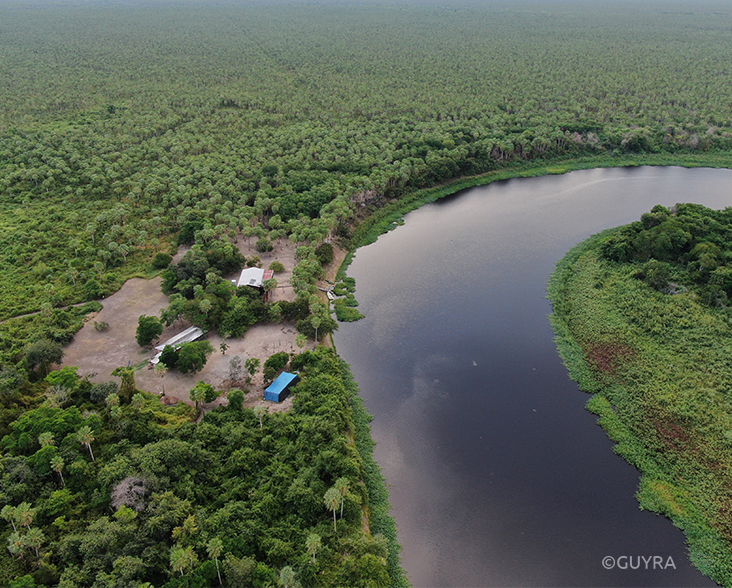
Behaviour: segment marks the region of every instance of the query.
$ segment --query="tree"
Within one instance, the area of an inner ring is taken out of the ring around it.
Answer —
[[[65,483],[62,472],[65,464],[63,459],[60,455],[56,455],[51,458],[50,463],[51,467],[55,472],[59,474],[62,483],[62,487],[65,487]]]
[[[243,391],[238,388],[232,388],[228,394],[228,405],[229,409],[237,411],[241,411],[245,395]]]
[[[161,361],[157,361],[159,362],[155,365],[155,371],[154,369],[156,375],[161,378],[162,384],[162,395],[165,395],[164,382],[164,378],[168,371],[167,365]]]
[[[136,332],[136,342],[142,347],[148,346],[162,334],[163,330],[163,325],[160,319],[154,316],[147,316],[143,314],[138,319],[138,326]]]
[[[11,523],[14,532],[18,531],[15,524],[16,508],[10,505],[5,505],[0,512],[0,517],[1,517]]]
[[[349,481],[346,477],[341,477],[336,480],[334,486],[338,491],[341,497],[340,512],[340,519],[343,515],[343,508],[345,496],[347,495],[349,487]]]
[[[339,505],[341,501],[341,493],[334,487],[332,487],[325,492],[324,499],[325,507],[333,512],[334,527],[334,531],[337,530],[336,525],[336,512],[338,511]]]
[[[42,339],[27,346],[25,350],[25,356],[31,369],[38,369],[41,375],[45,377],[51,364],[60,364],[63,358],[64,353],[61,344],[47,339]]]
[[[312,326],[315,330],[315,340],[317,344],[318,338],[318,329],[321,323],[321,318],[317,316],[313,316],[310,321]]]
[[[225,356],[226,351],[229,349],[229,345],[222,341],[219,347],[222,354],[223,355]]]
[[[112,371],[111,375],[121,378],[121,384],[118,395],[122,404],[129,404],[131,401],[133,396],[137,391],[134,376],[134,368],[130,367],[119,367]]]
[[[196,408],[200,413],[202,410],[201,404],[207,401],[210,397],[216,398],[215,389],[211,386],[203,381],[199,381],[190,392],[190,398],[196,403]]]
[[[223,543],[221,539],[217,537],[214,537],[208,542],[207,547],[207,552],[209,557],[214,559],[216,566],[217,573],[220,585],[222,585],[222,581],[220,573],[219,564],[218,560],[221,556],[223,552]]]
[[[173,347],[169,345],[166,345],[163,350],[160,356],[159,361],[169,369],[173,369],[177,368],[178,362],[178,350]]]
[[[248,358],[245,362],[245,368],[252,378],[256,373],[260,367],[261,363],[260,358]]]
[[[294,570],[291,566],[286,566],[281,569],[279,577],[279,582],[282,588],[291,588],[295,585],[296,577]]]
[[[308,552],[312,554],[313,558],[313,564],[317,563],[315,557],[317,552],[322,548],[321,538],[319,534],[314,533],[310,533],[306,539],[306,548]]]
[[[55,445],[55,441],[53,433],[49,432],[44,432],[39,435],[38,439],[40,444],[42,448],[43,447],[51,445]]]
[[[77,433],[77,439],[81,444],[86,446],[90,454],[92,461],[95,461],[91,446],[91,444],[95,439],[91,427],[87,426],[83,426]]]
[[[185,547],[175,546],[170,550],[170,564],[174,572],[179,571],[182,577],[185,569],[194,565],[197,561],[197,557],[192,546]]]
[[[264,414],[268,413],[268,409],[265,407],[261,405],[256,405],[253,410],[254,414],[258,417],[261,430],[263,426],[262,419],[262,418]]]
[[[25,538],[26,545],[33,548],[35,552],[36,558],[40,555],[38,551],[45,538],[44,533],[38,528],[30,528],[27,532]]]
[[[207,356],[213,353],[214,349],[208,341],[200,341],[183,344],[180,348],[178,355],[178,368],[180,372],[184,374],[191,373],[196,373],[204,367],[207,361]]]
[[[235,356],[230,359],[229,364],[229,380],[232,384],[236,382],[240,379],[241,375],[241,356]]]

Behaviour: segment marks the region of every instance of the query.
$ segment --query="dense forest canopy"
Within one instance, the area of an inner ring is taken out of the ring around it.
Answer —
[[[524,163],[584,158],[610,165],[631,154],[726,155],[732,145],[732,7],[724,3],[608,2],[478,4],[393,4],[0,2],[0,379],[0,507],[2,511],[0,581],[22,586],[198,586],[223,580],[234,585],[401,585],[395,533],[376,467],[370,460],[367,422],[346,369],[329,350],[289,359],[304,372],[290,413],[268,417],[241,408],[243,393],[234,391],[228,410],[212,410],[199,425],[191,407],[168,408],[135,387],[132,368],[119,371],[121,383],[93,384],[70,368],[52,370],[87,315],[131,277],[162,274],[171,305],[162,316],[166,324],[183,316],[234,337],[259,321],[292,321],[303,336],[318,336],[336,327],[327,307],[313,298],[332,242],[348,248],[358,244],[359,224],[421,188]],[[608,247],[606,263],[645,262],[634,283],[662,290],[684,273],[667,258],[650,260],[652,248],[681,255],[690,268],[708,267],[707,281],[686,277],[709,305],[725,305],[732,294],[725,253],[679,241],[671,211],[655,211],[646,236],[637,226]],[[298,248],[291,281],[298,300],[273,310],[251,293],[232,288],[222,277],[247,262],[233,244],[243,237],[265,250],[288,240]],[[343,281],[338,318],[358,319],[352,281]],[[180,244],[194,247],[179,264],[168,267]],[[200,383],[197,399],[216,391]]]

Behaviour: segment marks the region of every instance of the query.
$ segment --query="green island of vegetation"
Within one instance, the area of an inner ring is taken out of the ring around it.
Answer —
[[[576,246],[559,262],[549,284],[549,297],[555,310],[551,317],[561,355],[581,389],[593,395],[587,405],[615,444],[614,451],[640,470],[642,475],[637,497],[642,508],[666,515],[685,533],[693,563],[705,574],[722,585],[732,584],[732,497],[731,472],[732,426],[729,397],[732,393],[732,367],[729,360],[732,342],[732,210],[715,211],[696,204],[678,204],[670,210],[659,205],[630,225],[605,231]]]
[[[157,318],[140,313],[138,343],[148,346],[165,326],[183,319],[221,338],[220,354],[248,331],[281,322],[316,344],[345,320],[360,319],[353,284],[343,274],[355,249],[400,224],[403,213],[464,188],[501,179],[596,167],[645,164],[732,167],[732,13],[727,5],[713,2],[429,5],[166,2],[4,2],[0,39],[0,414],[0,585],[31,587],[406,586],[384,483],[372,458],[368,418],[349,373],[332,348],[275,353],[260,366],[267,380],[288,367],[301,373],[290,410],[269,414],[245,405],[245,391],[191,378],[189,402],[168,406],[136,384],[141,357],[98,379],[60,362],[84,321],[132,278],[160,278],[169,303]],[[690,394],[649,392],[647,411],[623,413],[623,387],[592,401],[622,453],[643,471],[642,505],[669,514],[688,534],[694,562],[711,577],[730,583],[730,559],[725,460],[724,402],[712,375],[724,359],[706,342],[725,333],[725,239],[703,241],[688,227],[688,276],[677,259],[637,260],[657,245],[618,259],[587,253],[594,297],[617,295],[612,281],[623,279],[652,310],[593,316],[586,329],[612,316],[618,340],[599,340],[581,381],[607,383],[616,373],[648,383],[640,368],[646,344],[668,354],[687,340],[699,347],[688,361],[701,369],[678,381]],[[242,256],[240,245],[253,239],[259,256],[293,248],[294,268],[273,261],[264,292],[288,285],[295,299],[276,303],[225,279],[242,268],[262,265],[258,255]],[[163,353],[161,370],[197,373],[215,349],[196,345]],[[684,470],[685,487],[647,449],[661,444],[678,463],[709,464],[712,476]],[[331,309],[319,289],[337,255],[345,255]],[[674,213],[655,211],[651,231],[686,216],[721,219],[687,206]],[[699,315],[677,321],[685,336],[659,341],[668,318],[683,311]],[[201,412],[201,404],[228,393],[228,405]],[[231,369],[257,373],[260,358],[251,357]],[[664,279],[689,291],[664,294]],[[93,327],[113,337],[115,329],[101,319]]]

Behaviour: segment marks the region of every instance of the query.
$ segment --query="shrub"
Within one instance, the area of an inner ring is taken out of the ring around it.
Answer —
[[[152,262],[153,268],[158,269],[165,269],[169,266],[172,261],[172,256],[166,253],[162,252],[158,252],[155,256]]]
[[[329,243],[324,243],[315,248],[315,255],[322,266],[327,265],[333,261],[334,257],[334,253],[333,246]]]
[[[276,273],[283,272],[285,269],[284,265],[280,262],[278,261],[274,261],[270,264],[269,269]]]
[[[264,252],[268,252],[273,250],[273,245],[269,239],[263,238],[257,241],[256,246],[257,251],[264,253]]]
[[[269,357],[265,362],[263,372],[264,381],[269,382],[273,381],[280,371],[284,369],[289,362],[290,358],[289,354],[286,352],[279,352]]]
[[[142,347],[150,345],[153,340],[158,338],[163,331],[163,326],[161,321],[157,317],[151,316],[147,316],[143,314],[138,318],[138,327],[136,333],[136,342]]]

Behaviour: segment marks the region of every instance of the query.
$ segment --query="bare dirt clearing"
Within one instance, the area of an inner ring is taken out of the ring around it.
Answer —
[[[156,352],[138,347],[135,338],[139,315],[159,316],[161,310],[169,304],[167,298],[161,291],[161,277],[148,280],[136,278],[127,281],[118,292],[101,301],[104,307],[96,316],[92,316],[65,349],[64,366],[78,366],[80,375],[97,382],[118,380],[110,374],[116,368],[122,366],[136,366],[135,378],[138,389],[158,394],[164,393],[169,402],[181,400],[190,404],[189,392],[200,379],[220,390],[228,390],[232,385],[250,390],[245,399],[244,406],[249,408],[262,403],[272,412],[286,410],[291,406],[291,397],[279,404],[262,401],[263,387],[261,371],[255,375],[250,384],[245,385],[243,365],[247,358],[259,358],[262,365],[269,356],[280,351],[299,352],[314,346],[314,341],[308,341],[304,349],[296,347],[296,331],[293,323],[255,325],[241,339],[225,339],[227,347],[225,355],[220,352],[220,344],[225,341],[215,333],[209,333],[207,338],[215,350],[203,370],[193,375],[184,375],[173,369],[160,378],[150,366],[148,361]],[[267,268],[274,261],[279,261],[287,269],[274,275],[279,285],[270,294],[270,300],[274,302],[281,300],[293,301],[296,297],[289,283],[295,263],[295,246],[288,242],[276,244],[274,251],[261,253],[241,236],[237,245],[242,254],[250,258],[255,255],[260,258],[262,267]],[[179,321],[162,332],[160,342],[165,341],[191,326],[187,321]],[[242,365],[242,378],[237,382],[230,382],[230,360],[235,356],[240,356]],[[346,252],[336,248],[336,258],[327,268],[327,278],[333,281]],[[101,333],[95,330],[94,321],[109,323],[109,328]],[[178,262],[187,249],[181,248],[174,259]],[[227,402],[223,396],[206,408]],[[225,278],[235,281],[239,276],[238,272]],[[325,293],[319,292],[326,303]],[[331,343],[327,337],[324,342]]]

